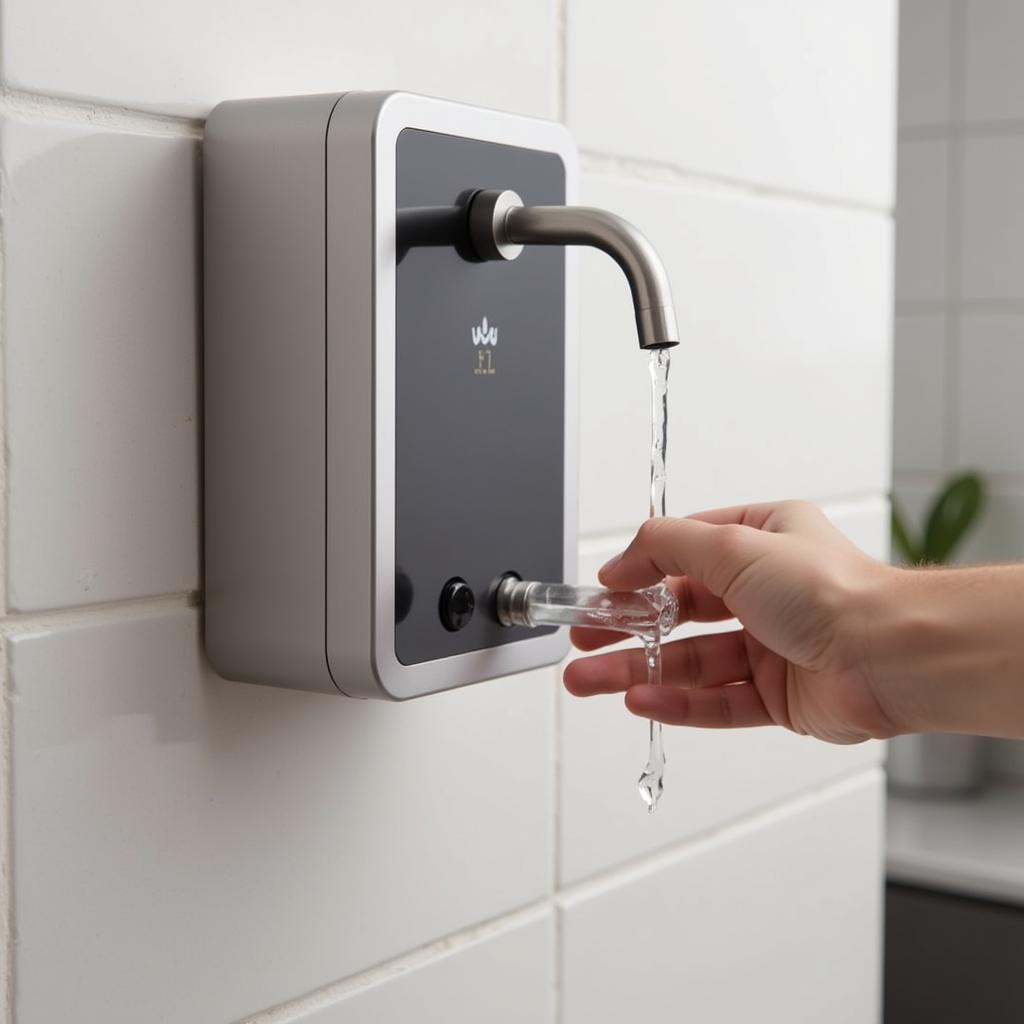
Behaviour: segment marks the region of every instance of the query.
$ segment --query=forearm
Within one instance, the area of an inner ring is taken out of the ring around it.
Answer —
[[[963,732],[997,736],[1024,737],[1024,565],[891,571],[871,634],[871,667],[873,683],[899,731]]]

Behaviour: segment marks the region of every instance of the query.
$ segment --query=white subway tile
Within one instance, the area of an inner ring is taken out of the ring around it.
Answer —
[[[963,243],[961,289],[963,298],[973,300],[1001,299],[1024,300],[1024,136],[999,138],[969,138],[965,140],[964,177]]]
[[[472,924],[542,898],[552,888],[552,675],[545,671],[398,705],[295,692],[225,681],[214,676],[202,661],[196,613],[184,612],[19,636],[10,643],[13,726],[13,800],[16,1018],[21,1021],[135,1022],[141,1020],[230,1020],[295,997]]]
[[[899,7],[899,83],[898,96],[900,125],[907,126],[946,124],[950,116],[951,0],[901,0]]]
[[[679,315],[681,344],[672,352],[668,508],[675,515],[710,506],[785,497],[823,498],[885,491],[890,475],[891,285],[891,221],[881,214],[812,208],[797,202],[717,196],[666,185],[592,175],[585,180],[584,201],[623,213],[649,235],[666,262]],[[582,253],[581,341],[581,527],[584,534],[631,530],[646,516],[650,417],[649,383],[644,355],[638,351],[629,294],[621,273],[603,254]]]
[[[412,4],[404,0],[381,0],[356,6],[327,0],[294,0],[287,4],[238,2],[234,0],[180,0],[172,4],[141,4],[126,0],[11,0],[5,5],[2,50],[4,84],[15,88],[86,99],[144,110],[203,117],[219,101],[231,98],[316,93],[363,89],[403,89],[542,116],[554,115],[557,95],[557,41],[555,11],[549,0],[519,0],[515,5],[454,0],[441,4]]]
[[[897,301],[943,300],[947,297],[948,221],[948,163],[949,143],[945,140],[904,140],[899,146],[898,185],[897,189],[895,289]]]
[[[196,588],[198,581],[197,244],[196,143],[189,140],[126,135],[50,122],[7,121],[2,126],[4,201],[8,603],[16,611],[72,605]]]
[[[764,820],[680,852],[678,858],[616,884],[566,898],[562,926],[564,1024],[618,1024],[630,1020],[723,1022],[767,1021],[791,1024],[872,1024],[879,1020],[882,907],[882,828],[883,788],[880,772],[874,771],[818,800],[787,809]]]
[[[960,463],[979,469],[1007,473],[1024,473],[1024,403],[1021,399],[1021,383],[1024,379],[1024,315],[976,315],[963,316],[961,323],[961,352],[959,381],[958,454]]]
[[[923,472],[941,470],[944,465],[944,432],[947,413],[945,399],[946,325],[945,316],[924,315],[920,316],[898,316],[895,320],[893,425],[894,463],[896,470]]]
[[[568,7],[568,120],[583,148],[677,165],[690,171],[807,192],[839,196],[887,207],[892,204],[895,101],[895,4],[889,0],[840,0],[827,4],[788,0],[721,3],[717,0],[651,0],[636,10],[609,1],[570,0]]]
[[[655,814],[647,814],[635,786],[647,754],[647,723],[626,711],[619,695],[575,698],[563,690],[560,720],[560,829],[562,881],[571,883],[692,836],[709,831],[828,781],[880,762],[883,745],[874,741],[854,746],[835,746],[773,728],[728,731],[664,727],[667,761],[664,796]],[[834,522],[874,557],[888,558],[888,505],[880,498],[829,510]],[[581,557],[580,581],[592,582],[601,563],[622,548],[611,543],[605,547],[587,546]],[[715,626],[704,624],[682,627],[677,636],[737,628],[735,621]]]
[[[552,922],[551,914],[433,959],[416,968],[372,986],[337,1003],[294,1019],[296,1024],[353,1024],[414,1022],[424,1024],[540,1024],[552,1020],[553,1006],[552,966],[553,962]]]
[[[965,114],[969,122],[1024,118],[1024,63],[1021,59],[1021,41],[1024,36],[1024,6],[1017,0],[965,0],[966,16],[965,35]]]

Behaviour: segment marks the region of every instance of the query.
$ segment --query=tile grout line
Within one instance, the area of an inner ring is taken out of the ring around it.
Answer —
[[[924,487],[931,488],[945,480],[945,470],[900,469],[894,473],[894,480],[897,486],[917,488]],[[986,471],[986,477],[991,493],[1019,497],[1024,497],[1024,473],[997,473]]]
[[[3,1001],[3,1019],[6,1024],[12,1024],[14,1012],[14,893],[12,859],[13,847],[13,757],[11,737],[11,712],[8,686],[7,647],[5,638],[0,636],[0,762],[0,895],[4,903],[0,915],[0,946],[3,958],[3,977],[0,981],[0,997]],[[8,611],[7,586],[9,561],[7,551],[7,491],[8,471],[6,368],[6,210],[8,190],[6,168],[0,162],[0,454],[0,574],[0,624],[6,619]]]
[[[590,173],[622,177],[654,184],[684,186],[710,195],[756,199],[786,201],[815,209],[843,210],[892,217],[892,206],[823,193],[808,192],[709,172],[694,171],[673,163],[580,148],[582,169]]]
[[[948,297],[944,299],[922,300],[898,300],[893,304],[896,315],[906,317],[964,314],[1013,315],[1024,315],[1024,299],[968,299]]]
[[[822,193],[806,192],[728,176],[690,170],[675,164],[585,149],[580,150],[583,168],[592,173],[605,173],[655,183],[683,185],[707,193],[767,199],[787,200],[815,208],[842,209],[892,216],[891,206]],[[0,115],[35,117],[89,125],[104,129],[201,140],[204,132],[204,118],[148,112],[127,107],[8,88],[0,90]],[[556,102],[560,118],[564,121],[567,115],[568,90],[567,77],[567,26],[566,0],[561,0],[557,30],[561,46]]]
[[[762,808],[742,818],[615,866],[522,907],[461,929],[357,973],[243,1018],[237,1024],[297,1024],[306,1013],[335,1005],[346,999],[483,941],[499,936],[519,926],[542,920],[550,912],[556,922],[560,920],[564,901],[592,898],[670,867],[696,853],[701,853],[762,828],[791,818],[819,804],[854,790],[870,780],[884,778],[881,765],[860,766],[852,772]]]
[[[579,534],[578,547],[581,555],[597,554],[609,547],[624,547],[633,537],[636,530],[624,528],[620,530],[586,532]],[[883,489],[820,497],[806,499],[826,511],[864,505],[887,498],[887,494]]]
[[[556,53],[558,64],[556,107],[556,119],[566,125],[568,109],[568,0],[555,0],[556,34]]]
[[[962,114],[958,113],[945,123],[933,123],[922,125],[905,125],[898,128],[897,141],[940,141],[959,137],[966,139],[1011,138],[1024,135],[1024,119],[1017,118],[1009,119],[967,122]],[[955,32],[951,37],[951,46],[955,44]]]
[[[0,89],[0,114],[17,117],[34,117],[90,125],[102,129],[126,131],[141,134],[201,139],[203,135],[204,119],[147,112],[127,107],[62,97],[4,87]]]
[[[553,898],[549,896],[512,911],[473,925],[437,939],[352,975],[266,1009],[244,1017],[236,1024],[293,1024],[310,1012],[336,1005],[346,999],[436,962],[445,956],[457,953],[478,943],[498,937],[521,926],[542,920],[553,906]]]
[[[952,304],[952,310],[945,315],[945,335],[943,399],[945,408],[942,443],[944,468],[949,471],[956,464],[961,413],[959,405],[959,372],[961,360],[961,323],[960,312],[962,259],[965,143],[963,133],[951,135],[947,152],[947,186],[946,209],[947,226],[946,281],[945,294]],[[950,75],[949,98],[950,120],[960,124],[965,104],[964,62],[966,45],[966,15],[963,0],[954,0],[951,9],[951,26],[949,46]]]
[[[867,766],[859,766],[855,770],[762,807],[748,814],[684,839],[654,852],[613,867],[566,886],[559,891],[557,898],[559,904],[595,898],[616,889],[636,882],[698,854],[735,841],[759,829],[790,819],[819,804],[858,788],[870,779],[884,778],[884,772],[880,763]]]
[[[0,623],[0,636],[13,637],[39,631],[85,625],[124,622],[170,612],[201,607],[202,601],[198,591],[189,591],[149,597],[144,597],[25,613],[8,613]]]

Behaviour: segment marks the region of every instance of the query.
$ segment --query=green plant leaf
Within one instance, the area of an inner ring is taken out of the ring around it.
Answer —
[[[929,563],[940,564],[947,562],[977,519],[983,507],[985,498],[984,487],[979,475],[967,473],[952,479],[934,501],[927,519],[922,554],[923,560]]]
[[[891,532],[893,544],[904,561],[909,564],[919,564],[922,557],[920,546],[912,539],[910,529],[896,500],[894,495],[891,495]]]

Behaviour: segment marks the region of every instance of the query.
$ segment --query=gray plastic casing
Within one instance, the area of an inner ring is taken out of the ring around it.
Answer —
[[[219,673],[231,679],[352,696],[402,700],[555,663],[569,650],[564,630],[409,666],[395,658],[395,152],[398,135],[408,127],[558,154],[566,170],[566,203],[576,201],[578,174],[575,145],[560,124],[404,93],[353,93],[235,101],[217,105],[207,121],[204,149],[204,225],[205,635],[208,658]],[[575,580],[577,504],[577,347],[575,258],[566,249],[564,492],[563,580]]]

